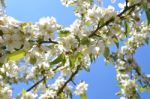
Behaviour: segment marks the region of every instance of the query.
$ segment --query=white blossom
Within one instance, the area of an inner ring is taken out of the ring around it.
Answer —
[[[12,17],[5,15],[0,16],[0,81],[0,99],[11,99],[13,90],[10,88],[9,83],[15,83],[24,82],[37,81],[44,77],[44,81],[43,81],[29,92],[22,92],[19,97],[19,99],[34,99],[38,98],[40,99],[57,98],[60,96],[56,94],[60,89],[64,91],[64,92],[73,91],[67,79],[76,71],[90,68],[91,61],[100,55],[105,56],[104,53],[110,54],[106,61],[115,65],[116,73],[117,71],[116,77],[121,87],[121,99],[126,99],[126,97],[131,97],[136,98],[135,94],[139,85],[137,83],[139,76],[134,73],[130,74],[131,71],[135,69],[132,65],[127,59],[134,54],[139,47],[143,46],[145,42],[149,40],[150,26],[143,19],[141,14],[141,10],[146,11],[150,8],[150,4],[149,0],[145,0],[141,2],[141,0],[128,0],[128,4],[126,6],[126,2],[120,3],[118,5],[121,9],[121,13],[117,11],[111,4],[106,8],[93,2],[90,0],[61,0],[62,4],[68,7],[74,7],[74,14],[78,17],[69,27],[65,27],[61,25],[59,25],[54,17],[45,17],[41,18],[38,22],[34,23],[30,22],[23,22],[19,21]],[[87,90],[88,85],[82,80],[76,87],[74,92],[76,95],[80,95],[84,94]],[[107,47],[111,48],[115,43],[118,49],[112,52],[111,49],[109,53],[105,52],[105,48]],[[135,5],[134,9],[132,9],[132,13],[130,15],[131,6],[140,2],[140,5]],[[64,32],[64,36],[60,35],[62,31],[66,31],[69,33],[66,36]],[[14,55],[12,59],[10,60],[8,55]],[[54,83],[50,83],[48,82],[54,78]],[[116,2],[116,0],[111,0],[112,4]],[[146,6],[149,8],[143,8],[141,4]],[[21,58],[17,60],[13,59],[13,58],[17,58],[21,57]],[[143,77],[149,78],[149,74]],[[19,53],[20,50],[26,54]],[[0,6],[0,15],[2,10]],[[117,43],[120,46],[118,48]],[[64,96],[67,96],[65,92]],[[21,54],[23,56],[18,56]],[[64,86],[64,89],[61,88]],[[133,75],[131,80],[131,76]]]
[[[50,98],[54,99],[55,96],[56,98],[56,91],[51,90],[47,90],[46,92],[39,97],[39,99],[46,99]]]
[[[8,86],[4,86],[2,89],[1,91],[0,89],[0,95],[1,99],[11,99],[12,97],[12,91]]]
[[[19,99],[36,99],[37,96],[38,95],[31,92],[26,92],[22,94]]]
[[[84,94],[87,90],[88,84],[87,84],[83,81],[81,82],[76,86],[75,93],[76,95],[80,95]]]

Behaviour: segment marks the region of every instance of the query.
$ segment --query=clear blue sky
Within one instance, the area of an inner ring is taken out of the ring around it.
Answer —
[[[14,17],[19,20],[24,21],[28,21],[37,22],[40,17],[49,16],[53,16],[57,19],[58,23],[63,24],[66,26],[69,26],[75,19],[75,17],[73,13],[73,9],[71,8],[67,8],[61,5],[60,0],[7,0],[7,5],[6,9],[7,15],[13,16]],[[89,85],[87,95],[88,93],[88,99],[119,99],[119,97],[115,96],[115,93],[119,90],[116,79],[115,80],[116,74],[115,70],[112,65],[105,66],[105,64],[102,57],[100,57],[91,65],[91,68],[90,72],[84,72],[84,71],[79,73],[76,81],[78,81],[82,79],[86,81]],[[146,73],[150,73],[150,60],[149,62],[150,56],[150,46],[148,46],[146,45],[138,50],[136,55],[135,56],[135,57],[140,65],[142,66],[142,70]],[[14,86],[15,90],[14,96],[16,93],[21,91],[22,86],[26,86],[23,84],[19,84],[19,86]],[[141,99],[148,99],[149,96],[150,98],[150,92],[147,91],[141,95]],[[107,4],[106,3],[106,1],[104,0],[105,2],[106,6],[110,0],[107,0]],[[74,99],[79,99],[79,97],[75,97]],[[26,88],[27,87],[23,88],[26,89]],[[120,0],[122,1],[124,0]]]

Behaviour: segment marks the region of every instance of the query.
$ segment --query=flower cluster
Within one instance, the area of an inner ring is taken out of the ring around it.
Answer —
[[[36,99],[37,96],[38,95],[31,92],[24,92],[24,94],[23,92],[21,96],[18,96],[19,99]]]
[[[3,85],[5,86],[0,86],[0,95],[1,99],[7,99],[7,98],[11,99],[12,97],[12,91],[9,86],[7,86]]]
[[[135,79],[131,79],[130,74],[130,72],[134,69],[135,69],[140,78],[142,75],[141,71],[137,69],[139,68],[137,63],[135,63],[135,62],[131,57],[135,52],[135,50],[141,46],[146,42],[147,42],[147,40],[149,36],[150,31],[148,27],[144,25],[146,25],[147,24],[142,24],[140,28],[142,29],[139,31],[131,31],[131,32],[130,36],[131,35],[126,42],[124,46],[122,46],[120,50],[116,53],[117,57],[116,56],[117,60],[117,61],[112,60],[115,65],[115,67],[117,71],[117,80],[119,81],[122,91],[121,89],[122,93],[122,94],[126,94],[126,97],[135,99],[137,98],[137,94],[136,91],[138,87],[137,88],[138,84],[137,86],[136,81],[137,79],[135,75]]]
[[[0,81],[0,96],[3,99],[8,99],[12,98],[12,92],[11,87],[8,87],[9,84],[23,82],[34,82],[33,86],[26,90],[22,91],[17,98],[20,99],[37,99],[35,98],[44,99],[54,99],[58,98],[63,99],[72,98],[73,93],[80,96],[85,95],[87,90],[88,85],[83,80],[77,85],[74,81],[76,75],[80,70],[84,70],[89,71],[89,67],[92,62],[100,55],[104,56],[106,61],[113,63],[117,72],[117,79],[120,85],[122,98],[133,99],[137,99],[137,90],[139,86],[136,80],[141,77],[148,79],[138,68],[139,67],[131,57],[135,53],[137,48],[141,47],[146,42],[148,42],[150,30],[150,25],[149,27],[150,19],[150,13],[147,11],[150,3],[149,0],[127,0],[122,4],[121,11],[117,11],[113,6],[104,7],[94,3],[94,0],[61,0],[63,5],[74,7],[75,11],[75,15],[77,15],[77,19],[68,27],[58,24],[54,17],[44,17],[34,24],[30,22],[21,22],[17,20],[12,17],[5,15],[0,16]],[[147,15],[147,19],[146,22],[142,22],[142,17],[140,13],[141,11],[145,11]],[[116,51],[111,53],[110,45],[116,45],[117,49]],[[120,42],[125,42],[125,45],[120,46]],[[130,72],[136,69],[136,73],[131,74]],[[77,86],[74,88],[70,82]],[[112,0],[113,3],[117,0]],[[52,80],[55,83],[51,83]]]
[[[87,84],[83,81],[79,83],[76,88],[75,93],[76,95],[80,95],[84,94],[87,90],[88,84]]]

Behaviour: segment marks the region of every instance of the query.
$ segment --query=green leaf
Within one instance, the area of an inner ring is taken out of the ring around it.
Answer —
[[[117,96],[122,96],[122,92],[120,91],[115,94]]]
[[[85,92],[84,94],[80,95],[80,98],[83,99],[87,99],[87,96]]]
[[[62,91],[60,95],[61,98],[59,99],[65,99],[65,95]]]
[[[73,67],[76,62],[76,58],[72,55],[69,57],[70,67]]]
[[[47,47],[51,49],[55,48],[55,45],[53,44],[48,46]]]
[[[145,88],[143,87],[139,87],[140,92],[144,92],[145,90]]]
[[[95,62],[96,57],[94,55],[91,54],[89,55],[90,57],[91,64],[94,60]]]
[[[29,59],[30,64],[34,64],[33,65],[35,64],[37,60],[35,56],[30,56],[30,61]]]
[[[25,55],[26,54],[24,50],[20,50],[16,51],[12,53],[7,55],[7,61],[12,60],[13,61],[17,61],[23,58]]]
[[[145,41],[148,46],[149,42],[149,38],[148,36],[145,40]]]
[[[80,44],[80,40],[79,36],[75,35],[75,37]]]
[[[90,42],[88,37],[84,37],[81,41],[81,44],[84,45],[89,45]]]
[[[63,53],[61,54],[55,59],[51,62],[49,63],[52,65],[54,65],[60,63],[60,62],[65,63],[65,57]]]
[[[92,4],[93,4],[94,1],[93,0],[89,0],[91,5]]]
[[[73,67],[76,63],[82,59],[83,55],[81,52],[78,52],[74,55],[70,55],[69,57],[70,67]]]
[[[70,98],[68,99],[73,99],[72,91],[69,89],[67,90],[67,94],[68,94]]]
[[[64,30],[65,31],[60,31],[59,33],[59,37],[65,37],[71,34],[70,31]]]
[[[78,45],[79,47],[81,42],[79,36],[75,35],[75,39],[78,41]]]
[[[145,11],[148,23],[149,26],[150,22],[150,12],[147,6],[147,3],[143,2],[143,4],[142,2],[143,8]]]
[[[130,28],[127,22],[125,21],[124,25],[125,23],[125,35],[127,36],[130,31]]]
[[[150,91],[150,86],[144,86],[146,87],[138,86],[139,91],[142,92],[146,91]]]
[[[146,13],[148,24],[149,26],[150,23],[150,11],[147,11],[146,9]]]
[[[116,45],[117,48],[119,48],[119,42],[117,37],[114,37],[113,40]]]
[[[76,56],[79,62],[82,58],[83,56],[84,55],[80,52],[78,52],[76,55]]]
[[[90,68],[86,66],[83,66],[83,67],[86,72],[90,72]]]
[[[91,22],[89,21],[88,21],[84,24],[87,26],[91,26]]]
[[[147,8],[147,3],[143,2],[142,5],[143,9],[146,10]]]
[[[25,95],[27,91],[24,89],[22,91],[23,96],[24,95]]]
[[[110,51],[108,47],[105,47],[104,53],[103,54],[106,59],[109,57],[110,53]]]
[[[0,30],[0,36],[2,36],[4,34],[2,30]]]
[[[3,63],[0,63],[0,67],[2,67]]]
[[[44,37],[43,36],[39,36],[37,42],[39,43],[37,44],[41,44],[44,40]]]

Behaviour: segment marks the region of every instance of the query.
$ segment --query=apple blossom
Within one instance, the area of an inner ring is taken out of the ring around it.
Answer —
[[[112,63],[117,72],[116,77],[119,83],[120,88],[119,95],[122,97],[119,99],[138,99],[138,93],[141,89],[144,90],[148,90],[150,83],[150,79],[149,75],[143,73],[133,56],[137,49],[145,44],[149,42],[150,25],[149,0],[126,0],[122,3],[119,3],[120,11],[117,11],[111,4],[107,7],[104,7],[95,3],[94,0],[61,0],[62,4],[68,7],[74,7],[74,13],[77,18],[70,26],[66,27],[58,23],[54,17],[44,17],[40,18],[38,22],[34,23],[30,22],[23,22],[19,21],[12,17],[8,16],[4,13],[1,12],[4,11],[4,4],[1,0],[0,3],[0,81],[0,96],[3,99],[10,99],[14,97],[12,97],[13,89],[11,88],[11,84],[22,82],[28,83],[33,81],[33,85],[27,89],[22,89],[22,93],[21,91],[16,98],[21,99],[68,99],[72,98],[73,93],[82,97],[86,97],[86,93],[88,85],[85,81],[82,81],[78,84],[76,84],[75,79],[77,74],[82,70],[89,71],[90,65],[98,56],[102,55],[107,63]],[[143,20],[141,12],[145,12],[147,18]],[[110,47],[116,45],[116,49],[112,51]],[[114,2],[117,0],[112,0],[110,1]],[[51,80],[54,83],[50,83]],[[98,2],[103,2],[102,0]]]

